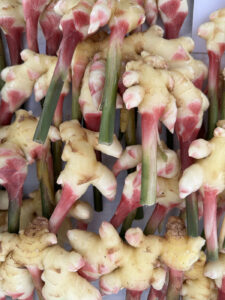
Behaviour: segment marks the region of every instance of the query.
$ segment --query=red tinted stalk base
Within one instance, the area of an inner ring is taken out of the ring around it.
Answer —
[[[209,187],[204,187],[203,203],[204,209],[204,229],[207,247],[207,257],[208,261],[214,261],[218,259],[218,250],[217,229],[217,195],[218,191]]]
[[[75,202],[78,198],[74,193],[72,189],[69,185],[64,185],[62,191],[61,197],[49,221],[49,228],[51,232],[56,233],[57,233],[58,230],[60,226],[65,218],[71,207]]]

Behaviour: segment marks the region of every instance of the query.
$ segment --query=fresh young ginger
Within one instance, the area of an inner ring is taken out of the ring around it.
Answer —
[[[23,295],[16,295],[20,299],[25,299],[25,294],[24,290],[31,287],[25,285],[28,280],[25,276],[30,276],[27,271],[28,270],[36,284],[35,286],[42,295],[48,299],[71,299],[73,294],[73,299],[90,299],[97,300],[101,299],[99,292],[86,281],[77,274],[75,272],[85,264],[81,256],[73,251],[69,252],[58,246],[56,236],[48,231],[48,220],[40,217],[29,224],[25,230],[20,231],[19,235],[10,234],[6,233],[0,234],[1,245],[3,250],[1,254],[1,261],[0,270],[4,272],[4,280],[0,282],[0,290],[7,294],[13,295],[16,286],[11,286],[10,283],[14,283],[12,280],[12,272],[18,272],[15,274],[25,281],[22,285],[20,280],[20,289],[23,290]],[[37,272],[43,270],[42,277],[44,284],[41,281]],[[77,287],[77,291],[75,293],[75,287]]]
[[[180,171],[179,161],[175,152],[169,149],[162,143],[161,144],[162,149],[157,152],[157,191],[156,200],[157,204],[148,226],[148,233],[154,233],[162,219],[171,208],[176,205],[180,205],[182,201],[179,196],[178,184]],[[120,171],[135,167],[137,166],[137,170],[126,177],[123,191],[121,201],[111,221],[111,222],[116,228],[121,224],[128,213],[140,206],[141,173],[141,166],[139,164],[142,158],[142,150],[140,145],[128,146],[121,156],[113,166],[113,171],[116,176]],[[161,156],[163,151],[166,159]]]
[[[39,21],[44,35],[46,40],[46,54],[49,55],[56,55],[57,52],[62,38],[62,32],[59,27],[60,21],[60,16],[54,11],[54,7],[56,4],[58,0],[51,0],[50,2],[40,16]]]
[[[225,273],[225,257],[224,253],[220,253],[217,261],[211,261],[206,264],[204,272],[204,275],[209,278],[214,280],[217,287],[218,287],[219,291],[219,295],[218,299],[220,300],[224,299],[225,295],[225,287],[224,283]]]
[[[219,109],[218,107],[219,103],[218,98],[219,79],[220,65],[222,56],[225,50],[225,8],[221,8],[210,15],[210,22],[205,23],[200,26],[198,31],[198,35],[206,40],[206,47],[208,52],[209,60],[209,65],[208,88],[208,94],[211,104],[209,110],[209,122],[208,135],[210,139],[213,135],[213,131],[216,126],[216,123],[218,119],[218,113]]]
[[[217,290],[214,281],[204,275],[204,270],[206,262],[206,255],[202,251],[199,258],[199,259],[192,267],[191,269],[185,272],[184,273],[184,282],[182,287],[181,294],[182,295],[184,300],[216,300],[217,298]]]
[[[169,39],[176,38],[177,38],[182,25],[188,13],[188,1],[186,0],[158,0],[158,9],[161,17],[164,24],[165,30],[165,37]]]
[[[39,18],[41,14],[45,9],[47,5],[52,1],[50,0],[22,0],[24,18],[26,22],[26,33],[28,48],[33,51],[37,53],[39,52],[38,45],[38,26]]]
[[[22,35],[25,30],[25,23],[23,14],[22,5],[21,1],[9,0],[1,0],[0,3],[0,26],[4,33],[6,37],[10,55],[11,63],[12,65],[17,64],[20,62],[20,54],[22,43]]]
[[[189,270],[193,263],[197,261],[200,255],[200,249],[204,244],[204,240],[200,237],[195,238],[187,237],[185,231],[180,231],[180,221],[174,217],[169,220],[167,232],[165,237],[151,236],[153,235],[145,236],[140,228],[132,228],[127,231],[125,237],[128,243],[123,243],[117,232],[110,223],[103,222],[99,230],[99,236],[93,233],[76,230],[69,230],[68,237],[73,248],[81,254],[85,261],[85,265],[81,270],[81,274],[90,279],[96,279],[100,277],[100,286],[103,293],[108,294],[117,293],[120,289],[125,288],[135,291],[142,291],[151,285],[156,289],[162,289],[165,279],[165,270],[161,267],[160,262],[170,267],[180,271],[185,271]]]
[[[218,256],[217,227],[216,215],[217,207],[217,201],[216,199],[218,194],[224,191],[225,185],[225,162],[224,158],[225,136],[225,128],[224,121],[218,121],[218,127],[214,131],[214,137],[209,141],[201,139],[193,141],[189,149],[189,155],[197,160],[194,164],[185,170],[180,180],[179,187],[180,197],[183,198],[199,189],[203,199],[204,211],[204,227],[209,258],[214,259]]]
[[[8,114],[11,114],[17,110],[32,94],[34,88],[34,92],[36,101],[40,101],[46,95],[54,70],[57,60],[57,56],[50,56],[43,54],[37,54],[30,50],[26,49],[21,52],[21,57],[24,62],[23,64],[9,67],[5,68],[1,73],[2,79],[6,82],[4,86],[1,91],[2,99],[3,103],[1,105],[2,109],[6,110],[5,105],[8,109]],[[65,81],[64,87],[62,93],[62,98],[69,92],[69,88],[68,81]],[[1,121],[2,125],[6,124],[6,122],[11,120],[7,116],[3,115]],[[6,113],[4,110],[4,114]]]
[[[142,51],[146,51],[154,55],[158,55],[163,57],[167,63],[170,69],[178,70],[199,86],[200,86],[207,75],[207,68],[201,61],[195,60],[189,53],[194,49],[194,43],[192,39],[188,37],[181,37],[177,39],[169,40],[164,39],[163,36],[164,30],[160,27],[156,25],[150,27],[147,31],[143,32],[134,33],[125,38],[122,45],[122,60],[126,62],[130,60],[139,59]],[[74,53],[72,63],[72,74],[73,88],[78,89],[80,88],[82,78],[87,65],[92,59],[96,53],[100,53],[102,59],[106,59],[107,54],[107,50],[109,46],[109,39],[107,38],[98,40],[91,38],[89,38],[78,45]]]
[[[112,145],[108,146],[99,144],[98,139],[99,133],[98,133],[82,128],[77,120],[74,120],[65,122],[60,125],[60,133],[62,141],[66,143],[63,151],[62,158],[66,163],[65,167],[58,178],[57,183],[62,185],[62,193],[61,198],[50,219],[50,230],[56,232],[73,203],[85,193],[90,184],[93,184],[104,196],[110,200],[114,199],[116,192],[116,179],[111,171],[96,159],[95,150],[97,150],[115,157],[119,157],[122,151],[122,148],[115,135]]]
[[[35,159],[37,162],[42,161],[46,171],[45,175],[38,170],[38,174],[39,178],[42,182],[42,186],[48,188],[47,191],[49,202],[53,204],[54,202],[53,183],[53,179],[51,167],[50,144],[50,140],[55,141],[60,139],[59,133],[55,127],[51,127],[49,133],[49,137],[44,145],[41,145],[33,141],[33,136],[37,123],[37,119],[28,112],[24,110],[18,110],[16,113],[16,117],[13,123],[8,126],[4,126],[0,128],[0,138],[1,142],[0,149],[0,159],[1,163],[0,172],[1,184],[6,187],[9,195],[9,223],[8,223],[10,232],[17,232],[19,229],[20,210],[22,199],[22,190],[27,172],[27,165],[33,163]]]
[[[143,151],[142,162],[142,192],[141,200],[142,204],[149,205],[153,204],[155,200],[156,190],[156,160],[158,132],[158,123],[160,119],[172,133],[175,127],[177,134],[182,137],[184,141],[188,140],[196,130],[196,127],[200,128],[202,122],[203,112],[208,108],[208,100],[201,91],[197,89],[187,77],[176,71],[167,70],[167,65],[164,59],[158,56],[152,56],[147,53],[142,53],[143,59],[127,63],[126,67],[126,71],[123,76],[123,83],[128,89],[124,92],[123,99],[127,109],[138,107],[139,112],[142,116],[142,147]],[[152,78],[151,85],[148,78]]]
[[[85,228],[88,224],[88,223],[92,221],[93,215],[93,209],[89,203],[81,200],[77,200],[71,208],[67,216],[68,218],[65,219],[58,233],[58,242],[61,246],[65,243],[66,235],[67,230],[71,229],[72,225],[70,221],[69,222],[69,217],[73,217],[78,221],[78,225]],[[37,190],[29,194],[29,198],[23,199],[21,208],[20,221],[20,230],[25,229],[33,219],[37,217],[42,215],[41,198],[40,192],[41,191]],[[9,203],[8,194],[6,191],[1,191],[0,195],[1,199],[0,206],[0,232],[4,232],[7,231],[8,213],[7,211]]]

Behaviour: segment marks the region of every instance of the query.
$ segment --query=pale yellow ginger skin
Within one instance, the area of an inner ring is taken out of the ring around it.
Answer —
[[[77,200],[72,206],[69,211],[68,214],[69,217],[72,217],[76,219],[85,223],[88,223],[92,221],[93,217],[93,209],[91,205],[87,202],[82,200]],[[56,202],[58,203],[60,199],[61,195],[61,190],[58,190],[56,194]]]
[[[184,282],[182,287],[181,294],[182,295],[184,300],[216,300],[217,298],[217,289],[215,285],[214,281],[204,276],[204,269],[206,262],[206,255],[202,251],[199,260],[194,264],[192,268],[184,273]]]
[[[5,127],[0,128],[0,141],[1,141],[0,145],[0,149],[4,151],[6,154],[0,156],[0,168],[6,167],[7,165],[7,159],[14,160],[12,159],[17,159],[21,160],[24,158],[24,154],[20,147],[14,143],[6,140],[6,135],[8,134],[6,126],[3,126]],[[24,164],[23,169],[21,166],[20,171],[21,175],[22,175],[26,176],[27,172],[27,166],[25,161],[24,159]],[[5,182],[3,178],[0,179],[0,184],[5,184]]]
[[[45,252],[43,261],[44,271],[41,277],[45,284],[42,290],[43,295],[46,299],[51,300],[55,300],[63,297],[63,299],[68,300],[72,299],[77,300],[83,299],[84,300],[95,300],[101,299],[100,292],[96,289],[85,280],[76,273],[77,269],[81,267],[84,263],[82,257],[78,253],[72,252],[69,253],[62,248],[58,246],[54,246],[49,248]]]
[[[129,87],[123,95],[123,99],[127,108],[129,109],[138,106],[139,112],[141,113],[148,112],[152,112],[156,109],[165,109],[163,118],[160,119],[170,131],[173,132],[176,118],[183,118],[187,116],[192,112],[188,110],[188,105],[194,100],[200,105],[199,120],[198,126],[200,127],[202,120],[203,112],[207,109],[209,104],[207,98],[200,90],[196,88],[190,80],[179,72],[165,69],[154,69],[163,67],[162,62],[159,58],[151,55],[146,56],[144,52],[142,60],[129,62],[126,66],[126,72],[124,73],[123,82],[126,87]],[[149,85],[149,78],[151,78],[151,85]]]
[[[83,116],[85,117],[86,114],[91,113],[100,113],[99,107],[96,107],[96,105],[93,100],[89,87],[89,81],[90,73],[91,63],[89,63],[86,68],[82,81],[82,84],[80,92],[79,101],[80,106],[82,111]],[[119,94],[117,94],[116,104],[116,108],[122,108],[123,106],[122,100]]]
[[[28,112],[21,109],[16,112],[16,119],[11,125],[0,128],[0,139],[4,141],[10,142],[20,149],[29,163],[33,163],[32,151],[38,147],[42,147],[41,145],[33,141],[33,137],[35,132],[38,121],[38,119]],[[50,145],[50,140],[55,141],[61,139],[58,131],[55,127],[51,126],[49,131],[48,138],[44,145],[48,148]]]
[[[193,157],[198,159],[194,164],[185,170],[180,180],[179,186],[181,198],[185,198],[189,194],[200,189],[202,193],[205,186],[215,189],[218,194],[224,191],[225,185],[225,161],[224,157],[225,141],[225,121],[221,121],[217,124],[222,127],[217,127],[214,131],[214,137],[209,141],[195,140],[190,146],[189,151],[189,155]]]
[[[24,15],[23,14],[22,2],[19,0],[1,0],[0,3],[0,18],[5,17],[11,17],[14,19],[14,23],[12,24],[16,27],[20,27],[18,26],[25,27]],[[3,32],[6,33],[8,32]]]
[[[140,228],[132,228],[127,231],[125,237],[128,243],[123,243],[118,234],[111,224],[103,222],[99,230],[99,235],[78,230],[69,230],[68,237],[73,248],[85,258],[86,265],[82,270],[83,274],[92,278],[97,278],[104,273],[100,280],[100,287],[105,294],[117,293],[122,288],[126,288],[130,290],[141,291],[148,288],[151,284],[156,289],[161,290],[165,281],[165,270],[160,266],[160,262],[180,271],[187,271],[197,261],[200,255],[200,250],[205,242],[201,237],[195,238],[187,237],[185,232],[183,223],[176,218],[172,217],[167,228],[167,233],[165,238],[151,235],[145,237]],[[92,266],[92,271],[88,266]]]
[[[6,190],[0,190],[0,209],[1,211],[8,210],[8,194]]]
[[[177,39],[167,40],[162,38],[164,33],[162,28],[156,25],[152,26],[145,32],[134,33],[124,39],[122,46],[122,60],[125,61],[135,60],[139,59],[142,51],[146,51],[154,56],[161,56],[166,62],[170,70],[176,70],[186,76],[193,81],[203,75],[205,79],[207,75],[207,67],[200,61],[196,60],[189,54],[194,48],[194,43],[192,39],[188,37],[181,37]],[[98,42],[88,39],[78,45],[74,53],[72,61],[72,69],[75,64],[87,65],[89,61],[93,58],[96,53],[100,53],[102,58],[106,60],[109,41],[108,37],[102,41]],[[177,52],[181,53],[183,59],[178,59],[173,55]]]
[[[17,283],[12,280],[13,273],[16,279],[18,275],[20,279],[16,281],[24,293],[24,285],[25,283],[27,293],[26,297],[32,294],[33,287],[32,282],[29,274],[25,267],[36,268],[43,270],[42,277],[44,282],[43,295],[47,299],[73,299],[96,300],[101,299],[100,293],[85,280],[75,273],[84,263],[84,262],[80,254],[73,252],[68,252],[56,244],[57,240],[55,235],[49,232],[47,219],[41,218],[37,218],[24,230],[20,231],[18,235],[5,233],[1,234],[0,237],[1,245],[4,251],[4,255],[3,262],[0,266],[1,272],[4,276],[3,280],[0,283],[0,290],[6,293],[9,292],[16,292],[17,285],[14,287],[10,285]],[[25,299],[25,295],[24,297],[18,299]],[[2,251],[1,256],[3,257]]]
[[[197,261],[200,255],[200,250],[205,243],[204,239],[200,237],[195,238],[187,236],[186,230],[182,220],[176,217],[170,217],[170,218],[167,224],[167,229],[165,237],[165,246],[163,252],[161,256],[161,260],[168,266],[173,269],[180,271],[185,271],[189,270],[192,265]]]
[[[98,139],[99,133],[84,129],[80,126],[79,121],[73,120],[71,121],[65,122],[60,125],[60,133],[62,140],[66,143],[62,155],[62,160],[66,162],[66,165],[64,169],[60,174],[57,183],[62,185],[67,184],[74,190],[77,196],[81,196],[87,189],[90,184],[92,184],[98,188],[104,196],[110,199],[114,198],[116,191],[116,180],[113,174],[109,169],[99,162],[97,161],[94,149],[115,157],[119,157],[122,151],[122,147],[116,137],[115,135],[111,146],[98,144]]]
[[[210,18],[210,22],[205,23],[200,26],[198,30],[198,35],[206,40],[206,42],[207,50],[219,54],[217,55],[221,55],[221,45],[225,43],[225,8],[216,11],[211,14],[209,18]]]
[[[4,69],[1,73],[1,77],[6,83],[2,89],[1,94],[4,101],[9,103],[12,111],[15,111],[22,104],[20,100],[15,107],[15,104],[10,102],[9,97],[9,92],[14,90],[19,92],[23,95],[24,101],[31,96],[33,88],[34,88],[35,97],[36,101],[41,100],[46,94],[52,78],[53,74],[57,61],[57,56],[50,56],[43,54],[38,54],[28,49],[26,49],[21,52],[21,57],[24,62],[23,64],[8,67]],[[69,83],[67,78],[63,87],[62,93],[69,93]]]
[[[161,147],[161,151],[157,151],[157,172],[160,177],[169,178],[171,178],[175,176],[179,173],[180,165],[178,157],[175,151],[170,150],[172,149],[167,148],[165,143],[162,141],[160,141]],[[142,146],[140,145],[131,145],[133,146],[128,146],[123,152],[119,159],[117,161],[122,169],[128,169],[136,167],[142,160]],[[169,171],[171,172],[166,173],[165,166],[170,164],[173,164],[173,169]],[[165,154],[165,158],[161,156]],[[115,167],[115,172],[116,170],[116,165]],[[163,153],[160,152],[162,151]]]
[[[11,253],[10,253],[2,264],[0,264],[0,291],[1,291],[6,295],[10,295],[11,293],[18,294],[22,293],[24,294],[17,299],[25,299],[29,297],[32,293],[34,289],[34,287],[31,276],[30,275],[26,268],[21,268],[21,265],[16,263],[13,258]]]
[[[76,0],[68,0],[70,1],[64,0],[59,0],[54,7],[55,12],[61,16],[61,21],[67,20],[69,19],[73,19],[73,11],[76,10],[82,11],[85,14],[90,15],[92,8],[96,0],[86,0],[82,1]],[[76,29],[80,32],[85,36],[87,35],[89,26],[88,24],[85,26],[81,26],[80,28],[79,24],[76,24]],[[62,29],[61,26],[60,24],[60,29]]]
[[[94,267],[94,271],[93,269],[91,273],[89,270],[83,270],[86,276],[97,279],[99,278],[99,273],[104,274],[110,273],[114,269],[119,266],[122,254],[123,244],[115,228],[110,224],[104,221],[99,228],[99,235],[91,232],[85,232],[81,230],[72,230],[68,231],[67,235],[70,243],[73,248],[76,251],[81,254],[86,262]],[[93,256],[93,248],[95,253]]]
[[[225,254],[220,252],[218,260],[210,262],[207,263],[205,267],[204,274],[205,276],[210,278],[214,280],[216,284],[216,286],[220,289],[222,286],[222,282],[223,278],[225,275]]]

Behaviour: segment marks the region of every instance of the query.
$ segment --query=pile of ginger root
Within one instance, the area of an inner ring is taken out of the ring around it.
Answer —
[[[0,38],[0,212],[0,299],[38,300],[96,300],[116,298],[130,300],[225,300],[225,72],[222,68],[225,49],[225,8],[218,9],[200,26],[197,35],[205,40],[209,62],[208,66],[196,57],[194,50],[195,44],[192,38],[178,35],[190,8],[189,0],[0,0],[0,27],[2,31]],[[38,37],[40,27],[46,42],[46,50],[42,53]],[[3,58],[8,46],[10,64]],[[27,48],[23,48],[22,35],[27,40]],[[163,26],[156,25],[158,14]],[[40,116],[36,110],[38,104],[41,109]]]

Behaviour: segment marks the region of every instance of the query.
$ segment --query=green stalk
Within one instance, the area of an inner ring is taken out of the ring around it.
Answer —
[[[159,118],[157,114],[153,112],[149,113],[142,113],[142,162],[141,197],[141,205],[151,205],[155,204],[156,198],[156,190],[157,168],[157,151],[158,129],[158,122]]]
[[[6,67],[5,54],[2,40],[1,35],[1,31],[0,34],[0,72]],[[0,78],[0,90],[1,90],[5,82]]]
[[[62,141],[57,141],[53,143],[52,144],[53,165],[54,179],[55,187],[55,191],[59,189],[59,187],[57,183],[56,182],[62,170],[62,160],[61,162],[62,148],[63,146]]]
[[[192,193],[192,194],[188,196],[185,200],[186,204],[186,210],[187,226],[187,230],[188,236],[194,237],[198,237],[199,236],[198,231],[198,204],[197,197],[196,193]]]
[[[42,113],[39,120],[38,125],[36,129],[34,137],[34,141],[40,143],[44,144],[48,134],[49,129],[51,125],[53,116],[58,102],[64,82],[67,73],[58,73],[56,68],[51,82],[44,102],[43,109]]]
[[[102,113],[100,129],[99,138],[99,143],[108,145],[112,144],[113,139],[115,118],[116,102],[118,83],[121,65],[121,58],[122,60],[121,53],[122,43],[125,35],[127,31],[127,28],[120,27],[120,24],[117,24],[112,30],[110,38],[108,54],[107,53],[106,72],[105,82],[104,86],[102,104]]]
[[[82,35],[76,31],[63,38],[61,43],[60,48],[59,58],[51,81],[45,100],[42,113],[37,127],[35,133],[34,137],[34,141],[44,144],[48,134],[49,128],[51,124],[53,117],[63,86],[64,82],[66,78],[70,67],[73,54],[77,44],[82,40]]]
[[[208,92],[208,97],[210,100],[209,112],[208,119],[208,139],[210,139],[213,137],[213,133],[216,126],[216,124],[218,120],[218,101],[217,92],[215,89],[211,89],[211,87]]]
[[[54,192],[53,185],[51,180],[49,171],[46,160],[46,158],[43,154],[43,157],[36,161],[37,169],[37,175],[40,182],[41,199],[42,203],[42,215],[47,218],[49,219],[53,211],[54,207]]]
[[[79,98],[80,92],[78,88],[74,87],[74,85],[72,85],[72,119],[79,120],[81,123],[82,116],[80,108],[79,101],[78,102]]]
[[[123,238],[124,239],[126,231],[132,226],[132,223],[135,218],[137,212],[137,208],[136,210],[134,210],[128,214],[128,215],[124,221],[121,228],[120,234],[121,238]]]
[[[106,66],[106,75],[102,102],[103,108],[100,128],[99,139],[99,143],[108,145],[112,144],[114,131],[115,116],[116,102],[119,74],[121,62],[121,48],[117,40],[113,43],[110,43]]]
[[[136,213],[135,219],[138,220],[140,220],[144,218],[144,210],[142,206],[141,206],[137,208]]]
[[[19,232],[20,222],[20,218],[21,204],[19,204],[18,199],[9,199],[8,216],[8,232],[11,233],[17,233]]]
[[[210,102],[208,118],[208,139],[211,139],[213,136],[213,132],[216,126],[216,124],[218,120],[218,88],[219,80],[220,60],[220,56],[212,51],[208,51],[209,61],[209,65],[208,86],[208,97]]]
[[[199,228],[198,229],[199,226],[198,221],[199,223],[198,216],[198,201],[196,193],[192,193],[192,194],[185,198],[186,206],[186,210],[187,228],[187,232],[189,236],[196,237],[198,236]],[[180,150],[181,166],[183,172],[186,168],[187,168],[193,163],[193,159],[188,155],[188,150],[192,141],[194,140],[193,136],[191,139],[185,142],[183,142],[181,138],[180,141]]]

